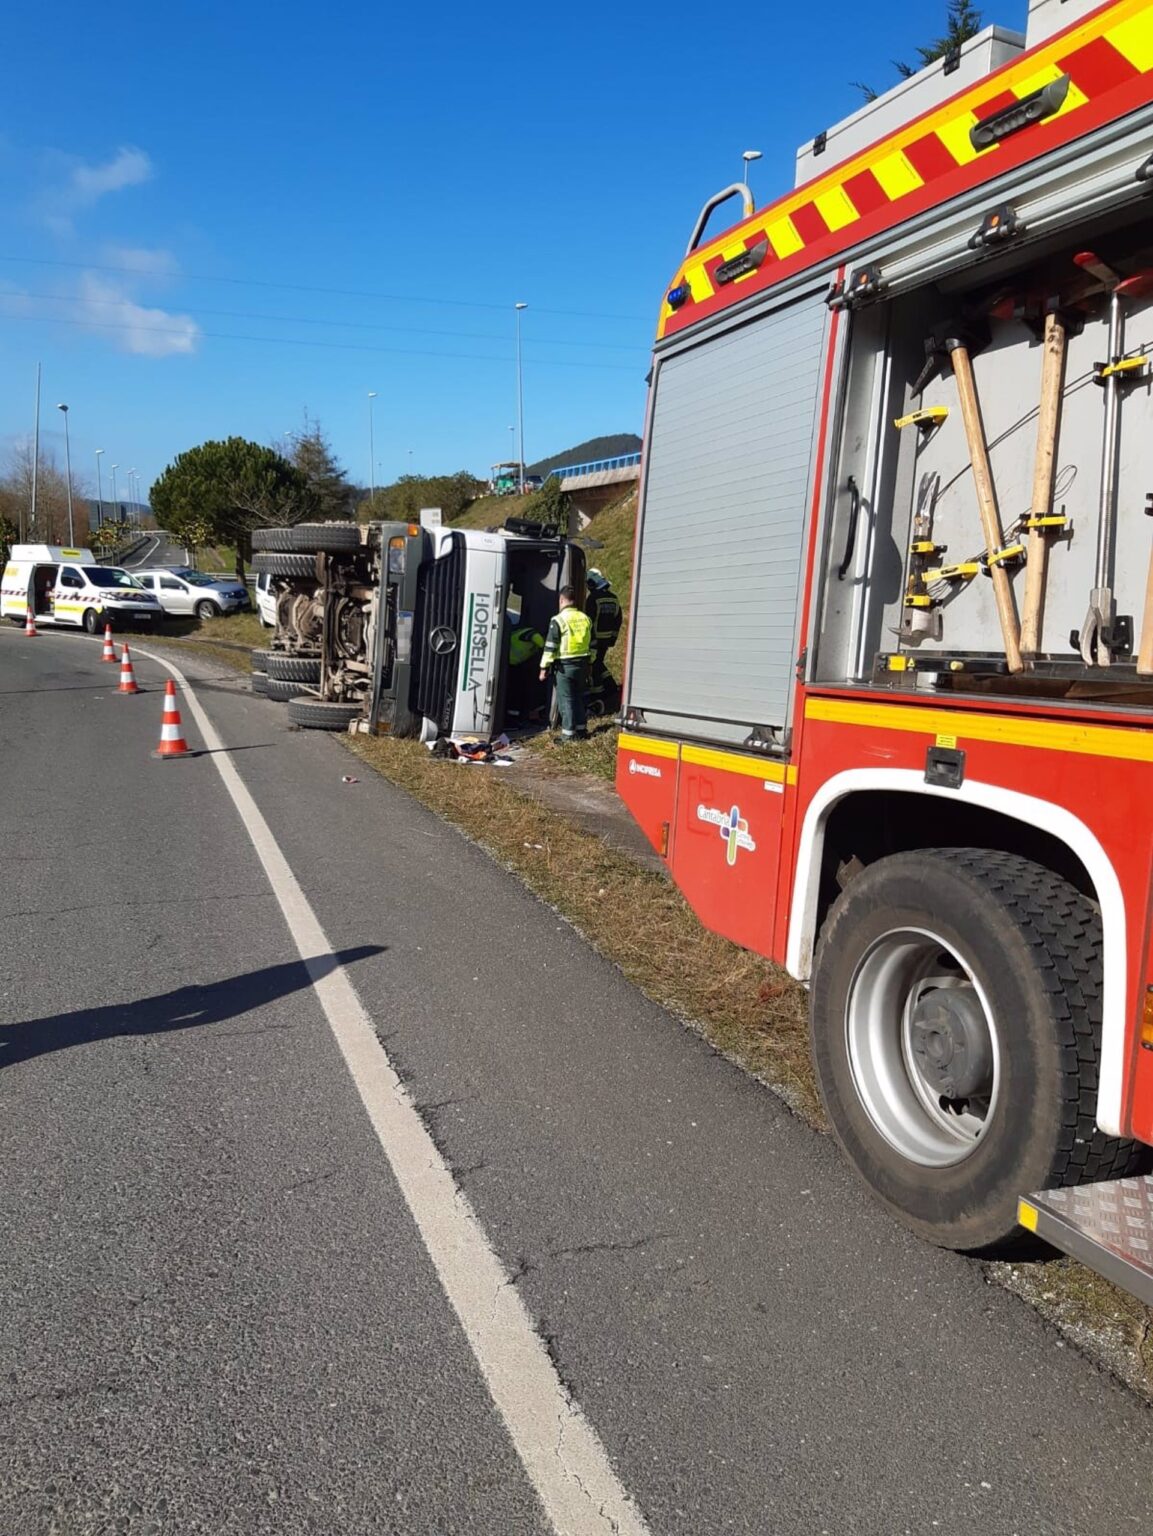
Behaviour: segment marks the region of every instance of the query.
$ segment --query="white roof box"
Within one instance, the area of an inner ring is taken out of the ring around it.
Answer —
[[[955,59],[935,61],[798,149],[796,160],[796,187],[806,183],[902,127],[1020,55],[1026,44],[1024,35],[992,25],[963,45]],[[1039,0],[1061,13],[1073,12],[1079,0],[1062,5],[1056,0]],[[1086,0],[1085,11],[1093,6]]]
[[[1101,0],[1029,0],[1027,27],[1027,46],[1031,48],[1065,28],[1079,21],[1100,6]]]
[[[96,564],[95,557],[90,549],[84,549],[38,544],[18,544],[11,547],[10,560],[15,563],[30,563],[37,564],[58,563],[65,561],[75,564]]]

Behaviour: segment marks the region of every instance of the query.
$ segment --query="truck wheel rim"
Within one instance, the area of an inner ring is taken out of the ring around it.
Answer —
[[[1000,1090],[1000,1049],[992,1011],[970,965],[950,945],[929,930],[902,928],[877,938],[859,962],[850,985],[845,1018],[847,1055],[856,1092],[876,1131],[907,1160],[926,1167],[948,1167],[964,1161],[980,1147],[995,1116]]]

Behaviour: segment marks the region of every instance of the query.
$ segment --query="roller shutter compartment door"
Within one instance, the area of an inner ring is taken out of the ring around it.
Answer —
[[[814,454],[819,386],[828,315],[821,290],[661,362],[656,379],[640,551],[636,627],[628,702],[653,715],[666,713],[723,738],[741,739],[740,725],[783,726],[795,671],[795,637],[802,544]],[[731,722],[727,730],[707,730],[711,722]]]

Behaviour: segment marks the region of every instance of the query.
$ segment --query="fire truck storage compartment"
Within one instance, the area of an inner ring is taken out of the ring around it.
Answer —
[[[1153,243],[1146,202],[1084,224],[1072,210],[1063,227],[1031,248],[1006,252],[845,317],[851,327],[821,562],[824,589],[813,639],[813,676],[821,682],[867,679],[878,652],[914,655],[923,686],[933,684],[933,655],[999,662],[1004,654],[993,590],[982,563],[987,555],[955,379],[948,358],[918,396],[910,388],[926,361],[926,338],[953,330],[978,336],[972,363],[1005,546],[1026,543],[1033,484],[1042,353],[1039,313],[1048,295],[1075,294],[1066,357],[1051,511],[1068,522],[1050,533],[1039,656],[1061,666],[1077,659],[1071,636],[1085,619],[1095,575],[1105,424],[1104,390],[1096,383],[1096,367],[1108,360],[1109,302],[1106,290],[1084,295],[1085,272],[1073,258],[1089,250],[1127,277],[1153,268]],[[1153,523],[1144,515],[1153,488],[1153,369],[1148,364],[1130,373],[1120,398],[1114,557],[1110,581],[1119,615],[1132,615],[1136,649],[1153,537]],[[1124,302],[1122,352],[1130,358],[1153,352],[1153,294],[1141,293]],[[928,563],[929,572],[961,565],[957,576],[910,582],[914,517],[931,517],[930,540],[941,552]],[[894,422],[928,406],[948,412],[940,422],[898,429]],[[1018,617],[1024,593],[1024,559],[1009,565]],[[915,591],[932,598],[927,622],[905,601]]]
[[[802,547],[811,497],[818,421],[818,399],[829,316],[824,302],[827,280],[726,331],[669,350],[659,357],[655,375],[638,558],[635,636],[628,671],[628,707],[642,710],[648,726],[702,739],[741,744],[754,731],[779,731],[786,727],[797,658],[797,613]]]

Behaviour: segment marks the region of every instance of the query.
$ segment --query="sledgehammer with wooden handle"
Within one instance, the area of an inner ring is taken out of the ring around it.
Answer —
[[[957,387],[988,561],[1008,669],[1010,673],[1020,673],[1023,668],[1018,625],[1011,584],[1003,559],[1003,536],[968,344],[963,338],[955,336],[945,338],[944,346],[949,355]]]

